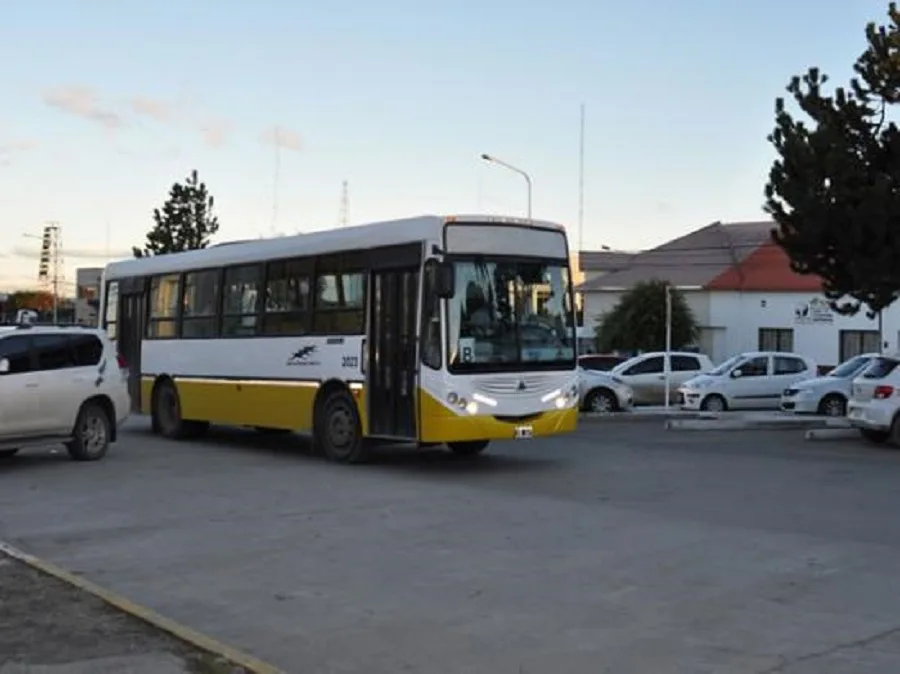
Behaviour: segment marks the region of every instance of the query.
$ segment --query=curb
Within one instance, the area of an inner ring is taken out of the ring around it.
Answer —
[[[657,421],[662,422],[675,419],[693,419],[716,418],[703,416],[704,413],[684,412],[674,410],[670,412],[624,412],[602,413],[580,413],[578,423],[637,422]]]
[[[773,418],[769,419],[679,419],[666,421],[665,426],[666,430],[703,431],[730,430],[800,430],[804,431],[819,430],[843,430],[848,427],[841,420],[829,419],[811,419],[787,417],[782,419]]]
[[[857,429],[849,428],[820,428],[807,430],[804,436],[805,440],[838,440],[856,438],[860,437]]]
[[[25,564],[31,568],[43,573],[85,592],[128,615],[154,627],[187,644],[242,668],[253,674],[286,674],[283,670],[190,628],[180,624],[126,598],[67,571],[49,562],[22,551],[0,540],[0,553]]]

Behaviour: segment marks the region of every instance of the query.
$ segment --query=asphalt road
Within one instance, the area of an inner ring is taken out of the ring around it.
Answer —
[[[805,442],[798,431],[664,432],[658,423],[595,422],[566,438],[499,445],[481,459],[469,462],[440,451],[384,453],[373,466],[333,466],[304,453],[302,443],[232,431],[215,432],[204,442],[173,443],[156,440],[141,421],[101,464],[73,464],[61,454],[33,453],[0,465],[0,537],[294,673],[561,674],[629,674],[783,672],[794,674],[897,673],[900,668],[900,454],[852,441]]]

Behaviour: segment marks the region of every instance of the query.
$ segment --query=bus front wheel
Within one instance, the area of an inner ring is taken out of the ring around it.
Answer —
[[[317,447],[329,460],[340,463],[358,463],[367,459],[367,447],[363,435],[355,401],[346,391],[339,390],[328,394],[316,413],[314,435],[314,440]]]
[[[489,440],[479,440],[477,441],[453,442],[447,442],[448,448],[455,454],[462,456],[474,456],[482,453],[489,445]]]

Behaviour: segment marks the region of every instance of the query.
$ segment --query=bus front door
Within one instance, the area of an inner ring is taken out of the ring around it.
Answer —
[[[130,284],[123,283],[120,291],[119,302],[119,316],[117,340],[119,352],[126,361],[129,372],[129,392],[131,396],[132,411],[137,413],[141,412],[141,345],[144,335],[147,312],[147,297],[142,278]]]
[[[369,286],[370,328],[367,390],[369,435],[413,440],[417,438],[416,415],[417,368],[416,347],[416,314],[419,274],[418,266],[408,268],[373,271]]]

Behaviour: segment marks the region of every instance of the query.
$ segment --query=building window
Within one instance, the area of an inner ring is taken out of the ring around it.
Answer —
[[[839,358],[841,363],[855,356],[865,353],[879,353],[881,349],[879,332],[876,330],[841,330],[839,334]]]
[[[211,338],[216,336],[217,329],[219,270],[206,270],[186,274],[184,278],[184,287],[182,325],[182,337],[189,338]]]
[[[793,341],[794,341],[793,329],[771,328],[760,328],[758,334],[758,349],[761,351],[771,351],[792,352],[794,349]]]
[[[153,339],[168,338],[174,338],[177,334],[177,325],[179,298],[180,276],[176,274],[152,277],[150,293],[150,314],[147,329],[149,338]]]

